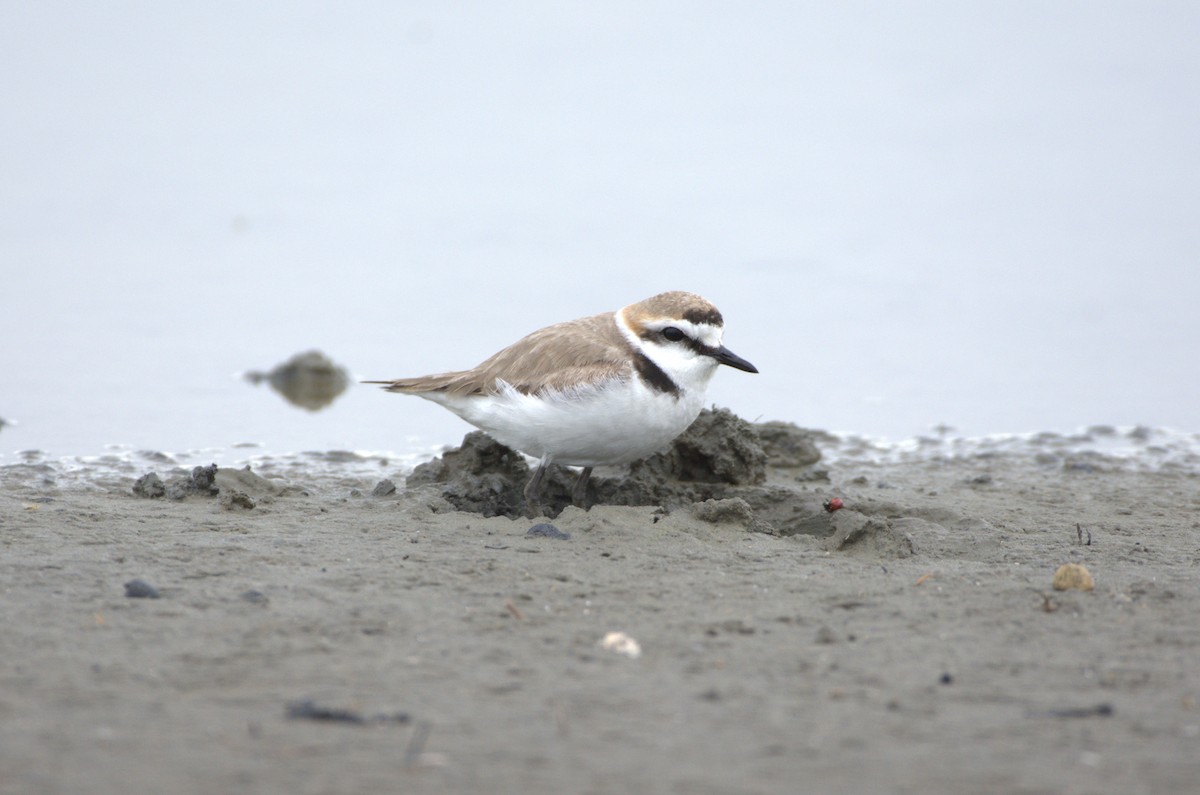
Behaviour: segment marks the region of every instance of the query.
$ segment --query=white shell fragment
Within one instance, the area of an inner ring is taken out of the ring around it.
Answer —
[[[635,639],[623,632],[613,631],[606,634],[599,644],[605,650],[619,654],[635,660],[641,656],[641,646]]]

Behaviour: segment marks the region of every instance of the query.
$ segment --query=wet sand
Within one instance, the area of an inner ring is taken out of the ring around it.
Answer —
[[[745,467],[698,474],[694,450],[622,478],[598,478],[591,510],[567,508],[550,522],[568,538],[526,535],[535,520],[504,515],[506,490],[524,462],[477,455],[465,470],[434,463],[405,491],[402,471],[385,471],[398,491],[358,474],[272,477],[271,467],[218,470],[210,488],[162,462],[72,474],[36,462],[0,468],[0,523],[4,592],[0,641],[0,793],[250,792],[889,792],[1154,793],[1191,791],[1200,776],[1200,482],[1195,466],[1149,466],[1049,449],[917,457],[885,463],[848,455],[814,463],[787,439],[745,451]],[[1055,572],[1064,563],[1082,563],[1095,579],[1091,591],[1052,589]],[[135,474],[161,474],[164,496],[134,496]],[[482,484],[496,499],[463,512],[454,502]],[[638,656],[601,646],[612,631],[636,640]],[[664,507],[606,504],[633,495],[656,496]],[[160,598],[127,597],[125,584],[138,578]],[[734,449],[705,452],[728,464]]]

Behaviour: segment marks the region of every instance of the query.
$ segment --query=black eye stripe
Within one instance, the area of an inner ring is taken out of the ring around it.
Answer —
[[[645,330],[639,336],[643,339],[649,341],[666,339],[670,342],[676,342],[691,349],[698,354],[712,356],[716,354],[716,349],[698,340],[691,337],[676,327],[670,326],[660,330]],[[672,340],[665,335],[669,329],[675,329],[681,336],[676,340]]]

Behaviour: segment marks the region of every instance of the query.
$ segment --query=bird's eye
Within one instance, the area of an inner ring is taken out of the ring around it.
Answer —
[[[685,335],[683,331],[676,327],[670,326],[663,329],[661,333],[666,340],[676,342],[684,339]]]

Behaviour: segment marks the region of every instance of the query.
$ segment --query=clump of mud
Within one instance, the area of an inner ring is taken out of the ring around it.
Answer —
[[[703,410],[697,420],[664,451],[631,465],[631,477],[671,478],[678,481],[719,484],[746,485],[762,483],[766,478],[767,457],[758,428],[725,409]]]
[[[208,466],[195,466],[190,473],[173,477],[164,483],[156,472],[150,472],[136,480],[132,490],[134,495],[145,498],[156,498],[167,497],[171,499],[180,500],[193,495],[214,496],[220,492],[215,482],[218,468],[214,463]]]
[[[321,352],[315,350],[298,354],[266,373],[253,371],[246,374],[245,378],[256,385],[265,381],[278,393],[294,405],[313,411],[326,407],[345,391],[350,382],[348,372]]]
[[[787,423],[752,424],[724,409],[704,410],[693,424],[664,451],[631,465],[628,472],[608,477],[595,473],[588,487],[588,504],[663,506],[670,510],[709,500],[740,497],[755,509],[771,501],[766,495],[775,495],[776,502],[795,496],[791,489],[780,495],[777,488],[766,487],[769,460],[782,461],[784,466],[805,467],[817,462],[821,457],[808,432]],[[417,468],[407,480],[408,490],[433,485],[456,509],[491,516],[525,516],[523,490],[532,472],[524,457],[478,431],[467,435],[462,445]],[[554,466],[543,481],[542,508],[553,518],[570,504],[576,473]],[[765,428],[767,442],[759,431]]]
[[[461,446],[448,451],[441,456],[416,467],[406,480],[406,489],[411,490],[424,486],[435,486],[443,497],[457,510],[481,514],[486,517],[499,516],[517,517],[525,514],[524,488],[533,472],[522,455],[499,443],[479,430],[466,435]],[[544,478],[542,496],[545,507],[556,515],[569,503],[574,476],[555,466]]]
[[[828,441],[833,441],[834,437],[819,432],[802,429],[792,423],[781,421],[769,421],[753,425],[770,467],[786,469],[799,469],[813,466],[821,460],[821,453],[816,443],[817,438],[824,438]]]
[[[479,431],[474,431],[466,435],[461,446],[447,451],[442,456],[416,467],[406,480],[406,488],[410,490],[425,485],[440,486],[442,496],[458,510],[481,514],[488,517],[500,515],[519,516],[523,502],[522,489],[532,473],[522,456]]]
[[[253,509],[260,502],[268,502],[275,497],[287,494],[300,494],[304,491],[296,487],[285,487],[251,472],[249,465],[243,469],[218,468],[216,464],[205,466],[196,466],[191,471],[173,475],[165,483],[156,472],[150,472],[138,478],[133,484],[132,491],[134,496],[151,499],[165,498],[181,500],[194,496],[209,497],[220,497],[221,506],[228,509]]]

